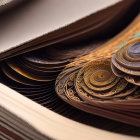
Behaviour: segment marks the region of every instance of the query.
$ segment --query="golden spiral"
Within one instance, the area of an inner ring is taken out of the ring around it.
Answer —
[[[112,58],[112,67],[114,74],[120,77],[124,77],[127,81],[136,85],[140,85],[140,37],[136,38],[131,40],[118,50],[114,56]]]
[[[131,124],[140,126],[140,119],[135,114],[135,113],[139,107],[140,110],[140,108],[139,104],[135,104],[135,100],[136,102],[140,101],[139,97],[140,89],[139,87],[128,82],[124,79],[116,76],[112,71],[111,66],[111,60],[100,60],[96,61],[90,62],[81,67],[75,67],[68,69],[64,70],[57,78],[55,88],[56,86],[56,92],[64,101],[81,110],[85,111],[89,113],[95,114],[116,120]],[[131,115],[131,117],[127,116]],[[125,118],[127,117],[128,119]]]

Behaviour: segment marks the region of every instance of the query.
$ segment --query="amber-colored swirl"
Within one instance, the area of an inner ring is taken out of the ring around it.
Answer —
[[[131,40],[118,50],[114,56],[112,58],[112,67],[113,71],[117,76],[124,77],[127,81],[136,85],[140,85],[140,79],[139,81],[140,77],[140,37],[136,38]]]
[[[78,73],[78,75],[76,79],[76,84],[75,84],[78,95],[83,99],[91,102],[91,100],[107,99],[111,99],[117,97],[116,95],[123,91],[126,87],[128,84],[128,82],[126,80],[116,77],[113,73],[110,66],[110,60],[104,60],[100,61],[94,61],[89,63],[82,68]]]
[[[79,67],[74,67],[69,69],[65,69],[58,77],[56,81],[56,91],[59,96],[60,97],[66,102],[81,110],[94,114],[100,115],[109,118],[124,122],[131,124],[140,126],[140,120],[136,117],[134,112],[137,112],[137,108],[138,110],[140,104],[135,104],[134,102],[139,100],[140,101],[138,94],[140,91],[139,87],[128,82],[125,79],[117,77],[112,71],[111,66],[111,62],[110,58],[105,60],[101,60],[89,62],[79,69]],[[127,119],[125,118],[131,115],[131,117]],[[133,122],[137,120],[137,124]]]

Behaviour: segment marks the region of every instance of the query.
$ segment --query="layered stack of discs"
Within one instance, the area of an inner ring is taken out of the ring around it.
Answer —
[[[138,37],[136,38],[131,40],[121,47],[112,58],[112,67],[114,74],[120,77],[122,77],[126,79],[127,81],[136,85],[140,86],[140,37]]]
[[[128,82],[125,79],[115,76],[111,69],[111,61],[109,60],[100,60],[96,61],[90,62],[89,63],[80,68],[76,67],[64,70],[58,77],[56,81],[56,91],[59,96],[65,101],[75,107],[81,110],[94,114],[115,120],[129,124],[137,126],[140,126],[140,116],[138,112],[139,112],[140,108],[140,87],[139,87]]]
[[[102,40],[102,42],[90,45],[84,45],[68,47],[58,46],[49,47],[45,48],[32,52],[28,53],[9,59],[6,60],[1,63],[1,82],[7,85],[13,89],[35,101],[46,107],[54,108],[54,105],[62,101],[58,98],[57,99],[57,95],[55,92],[55,82],[56,78],[65,66],[67,64],[72,61],[75,57],[87,54],[88,53],[104,42]]]
[[[66,103],[58,97],[54,90],[55,85],[54,84],[54,80],[50,80],[48,77],[46,81],[42,80],[33,80],[36,79],[40,76],[36,73],[37,76],[33,78],[26,76],[25,77],[26,72],[25,65],[26,67],[30,66],[31,70],[33,70],[31,74],[35,75],[34,71],[42,68],[44,71],[47,69],[43,69],[44,68],[38,66],[38,64],[34,65],[32,62],[32,66],[26,58],[26,62],[25,60],[25,56],[21,56],[14,59],[11,59],[4,62],[1,65],[0,76],[2,84],[3,83],[9,87],[17,91],[27,97],[42,105],[47,108],[52,110],[57,113],[74,120],[91,126],[96,127],[110,131],[126,134],[139,136],[139,129],[136,127],[128,125],[108,119],[91,114],[81,111]],[[68,69],[67,70],[66,68],[64,74],[63,72],[58,76],[61,76],[61,74],[67,75],[73,72],[75,72],[81,68],[81,66],[77,66],[79,67],[72,67]],[[29,73],[31,71],[29,70],[28,70]],[[63,83],[61,86],[63,87]],[[71,85],[71,83],[68,84]],[[126,128],[128,129],[123,129]]]
[[[47,55],[49,57],[45,57],[47,56],[42,54],[46,53],[47,48],[46,50],[38,50],[38,52],[25,54],[2,62],[1,65],[0,75],[1,82],[25,96],[46,107],[51,110],[64,116],[79,122],[83,123],[103,129],[105,129],[111,131],[122,133],[128,133],[133,135],[137,135],[139,134],[134,127],[120,123],[104,118],[84,112],[75,108],[72,106],[66,103],[58,97],[54,89],[55,89],[55,79],[57,75],[58,74],[59,74],[67,63],[72,60],[75,56],[71,53],[73,56],[68,55],[67,59],[65,59],[61,59],[63,54],[63,58],[66,53],[62,53],[60,58],[60,55],[56,54],[57,60],[59,57],[59,61],[58,59],[57,62],[51,53]],[[64,68],[66,73],[70,73],[77,70],[81,68],[82,65],[77,67],[72,67],[68,69]],[[123,128],[122,129],[123,130],[118,129],[114,129],[114,125],[116,127]],[[106,124],[110,124],[109,128]],[[123,129],[124,128],[128,127],[126,128],[128,128],[127,130]],[[49,47],[48,50],[52,50]]]

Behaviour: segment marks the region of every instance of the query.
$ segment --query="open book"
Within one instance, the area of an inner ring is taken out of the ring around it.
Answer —
[[[31,139],[35,140],[58,139],[62,140],[71,139],[78,139],[82,140],[89,139],[118,139],[131,140],[139,139],[140,133],[140,80],[139,81],[140,73],[140,33],[140,17],[139,13],[140,9],[140,2],[136,0],[107,0],[103,1],[99,0],[76,0],[78,1],[70,0],[59,1],[57,0],[38,0],[32,1],[24,0],[2,0],[0,3],[0,91],[0,139]]]

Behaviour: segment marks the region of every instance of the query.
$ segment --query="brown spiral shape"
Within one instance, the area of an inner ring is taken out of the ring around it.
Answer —
[[[112,71],[111,66],[111,60],[100,60],[96,61],[90,62],[83,66],[69,68],[60,73],[56,81],[56,91],[59,96],[60,97],[66,102],[79,109],[87,112],[105,117],[130,124],[138,126],[140,126],[140,115],[136,114],[140,108],[140,102],[139,104],[140,98],[139,100],[140,94],[139,96],[140,91],[139,87],[128,82],[124,79],[116,76]]]
[[[140,36],[139,38],[133,39],[131,40],[118,50],[114,56],[112,58],[112,69],[115,75],[120,76],[118,77],[123,77],[125,79],[129,82],[134,84],[140,86]]]

